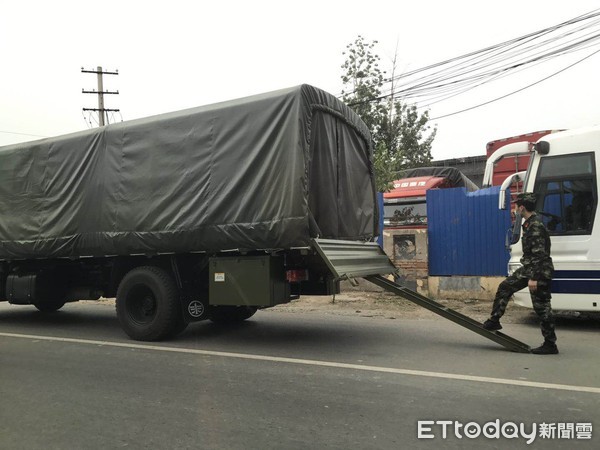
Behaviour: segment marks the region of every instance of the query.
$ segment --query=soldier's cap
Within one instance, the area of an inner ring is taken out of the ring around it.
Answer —
[[[529,192],[525,192],[517,195],[516,204],[519,205],[525,203],[531,203],[535,204],[537,199],[537,198],[536,194]]]

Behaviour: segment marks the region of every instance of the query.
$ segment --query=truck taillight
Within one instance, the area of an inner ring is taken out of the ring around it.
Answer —
[[[288,282],[293,283],[297,283],[302,281],[306,281],[309,279],[308,270],[304,269],[297,269],[293,270],[288,270],[286,273],[286,278]]]

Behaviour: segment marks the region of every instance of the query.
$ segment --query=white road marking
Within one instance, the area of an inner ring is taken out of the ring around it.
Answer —
[[[283,357],[237,353],[152,345],[131,343],[126,343],[48,336],[6,333],[0,332],[1,337],[90,345],[178,353],[252,360],[335,368],[393,374],[477,382],[516,386],[600,394],[600,387],[580,386],[498,378],[416,370],[354,364]]]

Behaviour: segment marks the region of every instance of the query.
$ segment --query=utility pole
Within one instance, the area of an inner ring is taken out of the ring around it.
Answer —
[[[98,65],[97,70],[86,70],[82,67],[81,72],[84,73],[93,73],[97,74],[98,86],[98,90],[87,91],[83,88],[81,93],[90,94],[98,94],[98,108],[83,108],[83,111],[93,111],[98,112],[99,122],[99,126],[103,126],[108,123],[108,116],[107,112],[119,112],[119,109],[109,109],[104,107],[104,94],[119,94],[119,91],[104,91],[103,84],[103,75],[118,75],[118,70],[113,72],[103,71],[102,67]]]

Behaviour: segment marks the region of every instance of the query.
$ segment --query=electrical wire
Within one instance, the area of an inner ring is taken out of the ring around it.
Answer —
[[[26,136],[35,137],[45,138],[49,136],[33,134],[16,132],[0,130],[0,133],[10,134]]]
[[[451,116],[474,109],[494,102],[505,98],[515,94],[529,88],[542,82],[559,74],[580,63],[594,55],[600,52],[600,49],[591,54],[560,70],[542,79],[528,85],[524,87],[504,95],[483,103],[452,113],[432,118],[430,120],[435,120]]]
[[[347,101],[350,106],[390,99],[399,98],[405,101],[413,100],[419,109],[447,100],[484,85],[529,69],[565,55],[590,49],[600,45],[600,8],[552,26],[475,51],[394,76],[384,81],[389,86],[384,87],[376,97],[357,102]],[[440,118],[466,111],[496,101],[540,83],[595,55],[599,51],[595,51],[565,68],[513,92],[473,107],[438,117]],[[351,98],[354,91],[342,94],[346,99]]]

